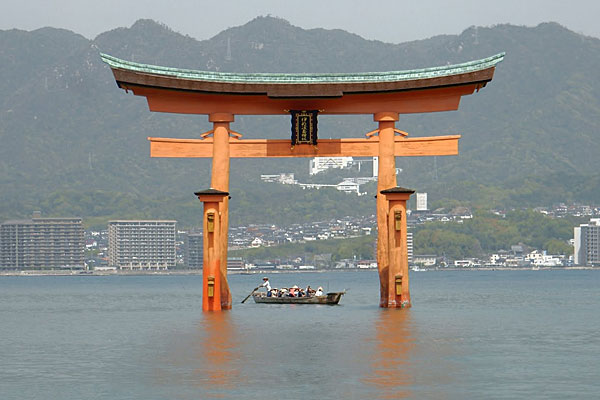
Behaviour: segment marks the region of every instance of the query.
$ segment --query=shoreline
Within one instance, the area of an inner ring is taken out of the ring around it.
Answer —
[[[0,271],[0,277],[7,276],[30,276],[28,277],[41,276],[149,276],[158,275],[162,276],[167,275],[202,275],[202,269],[193,270],[162,270],[158,271],[154,270],[130,271],[82,271],[76,270],[72,271],[48,270],[20,270]],[[438,268],[424,269],[417,271],[410,271],[410,274],[424,272],[440,272],[447,271],[458,272],[504,271],[567,271],[590,270],[600,270],[600,267],[586,266],[575,266],[573,267],[541,267],[537,270],[530,268],[508,267],[480,268]],[[346,268],[344,269],[325,269],[303,270],[262,270],[244,271],[234,270],[228,271],[228,275],[245,275],[299,273],[352,272],[362,271],[366,272],[370,271],[377,272],[377,269],[371,268]]]

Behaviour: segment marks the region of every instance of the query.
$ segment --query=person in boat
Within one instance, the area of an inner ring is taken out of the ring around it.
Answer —
[[[323,291],[322,287],[318,287],[317,291],[315,292],[315,296],[322,296],[324,294]]]
[[[306,296],[309,297],[314,295],[316,291],[314,289],[313,290],[309,284],[306,289]]]
[[[289,297],[297,297],[297,293],[298,287],[299,286],[295,285],[291,287],[289,291]]]
[[[272,290],[271,286],[269,282],[269,278],[268,277],[264,277],[263,280],[263,282],[260,286],[259,284],[259,288],[261,287],[265,287],[267,292],[267,297],[271,297],[271,290]]]

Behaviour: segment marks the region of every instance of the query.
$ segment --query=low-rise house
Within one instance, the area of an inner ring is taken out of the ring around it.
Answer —
[[[473,267],[474,265],[475,264],[473,259],[464,259],[460,260],[455,260],[454,262],[454,266],[457,267],[462,268]]]
[[[546,251],[542,251],[534,250],[528,254],[525,258],[530,261],[532,265],[539,266],[544,266],[553,267],[562,266],[563,264],[562,260],[557,256],[551,255],[547,255]]]
[[[413,263],[418,265],[427,266],[435,266],[437,263],[437,256],[435,255],[413,255]]]
[[[357,268],[362,269],[375,269],[379,266],[377,266],[377,262],[373,260],[361,260],[357,262]]]

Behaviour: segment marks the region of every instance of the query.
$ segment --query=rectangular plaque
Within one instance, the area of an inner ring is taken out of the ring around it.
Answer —
[[[292,147],[299,144],[308,144],[317,145],[317,120],[318,110],[289,110],[292,117],[291,130],[291,143]]]

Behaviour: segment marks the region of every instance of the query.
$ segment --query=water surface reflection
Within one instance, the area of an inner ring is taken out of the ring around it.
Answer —
[[[240,355],[237,340],[234,335],[237,330],[234,327],[231,320],[231,314],[227,312],[218,312],[214,313],[205,313],[203,320],[198,328],[202,331],[204,339],[195,350],[200,360],[200,364],[197,371],[198,376],[202,377],[200,381],[208,392],[216,387],[226,390],[232,389],[241,383],[239,367],[240,363]]]
[[[240,370],[241,361],[239,339],[236,335],[237,331],[230,312],[211,312],[203,313],[194,330],[175,337],[173,345],[158,373],[160,379],[166,388],[176,386],[179,392],[186,391],[182,398],[222,398],[239,390],[245,384]]]
[[[414,372],[410,362],[415,346],[414,326],[411,320],[411,314],[409,309],[398,310],[394,309],[381,309],[379,313],[379,317],[376,321],[375,329],[374,346],[369,363],[371,367],[364,381],[368,385],[374,387],[377,398],[388,399],[408,398],[413,394],[409,386],[414,384]]]
[[[226,398],[230,399],[267,398],[282,399],[384,399],[388,398],[441,399],[519,398],[536,399],[597,398],[600,388],[596,366],[600,351],[598,309],[600,305],[600,271],[488,271],[418,273],[412,281],[414,307],[409,310],[384,310],[377,308],[379,281],[376,273],[356,272],[309,274],[281,274],[276,280],[300,284],[331,284],[331,289],[352,288],[337,307],[266,307],[248,302],[224,313],[201,313],[200,278],[185,276],[35,277],[0,278],[0,399],[45,398],[70,400],[141,399],[149,400]],[[239,303],[256,283],[256,276],[232,276],[231,283]],[[518,305],[501,301],[506,298],[519,299]]]

